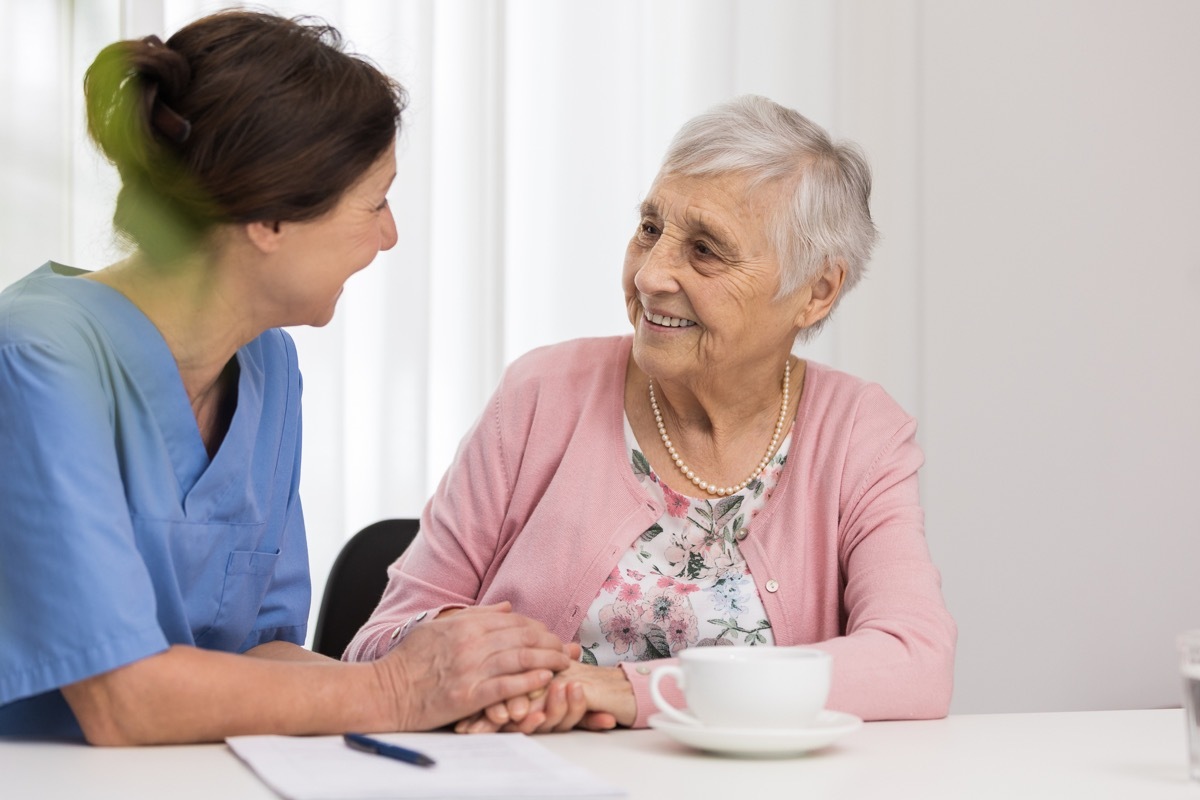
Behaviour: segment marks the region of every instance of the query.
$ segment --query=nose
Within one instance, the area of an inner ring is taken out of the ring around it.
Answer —
[[[665,237],[660,237],[649,250],[645,252],[634,276],[634,285],[641,294],[650,295],[670,293],[678,290],[678,284],[674,274],[677,260],[674,244]]]
[[[395,220],[390,205],[384,209],[380,220],[381,230],[381,238],[380,251],[386,251],[392,249],[396,244],[398,240],[398,234]]]

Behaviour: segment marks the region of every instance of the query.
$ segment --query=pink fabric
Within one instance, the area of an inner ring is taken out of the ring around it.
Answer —
[[[533,351],[513,363],[422,514],[421,532],[407,552],[389,568],[390,583],[375,613],[347,648],[346,660],[372,660],[388,652],[396,626],[410,627],[418,613],[456,604],[472,605],[511,600],[516,611],[541,621],[565,641],[574,639],[583,615],[625,549],[666,510],[648,498],[625,459],[623,392],[630,337],[577,340]],[[956,627],[942,600],[939,573],[929,560],[916,477],[924,456],[915,441],[916,423],[879,387],[810,361],[794,426],[792,449],[776,490],[740,545],[762,600],[778,645],[813,644],[833,655],[833,680],[828,706],[871,720],[933,718],[946,715],[952,691]],[[648,662],[623,664],[637,697],[639,728],[655,710],[648,696]]]

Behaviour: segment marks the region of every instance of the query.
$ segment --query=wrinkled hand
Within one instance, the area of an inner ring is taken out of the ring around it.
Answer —
[[[488,606],[463,609],[450,616],[440,615],[437,619],[415,626],[400,645],[375,663],[386,697],[394,698],[397,730],[428,730],[455,721],[516,696],[525,696],[547,686],[556,672],[566,669],[571,663],[561,642],[540,623],[512,612],[508,602]]]
[[[517,697],[490,706],[480,713],[459,721],[454,729],[460,733],[481,733],[498,731],[532,733],[564,731],[579,727],[591,730],[610,730],[619,724],[631,725],[636,717],[636,704],[631,685],[618,667],[599,667],[573,662],[569,668],[560,673],[544,691]]]

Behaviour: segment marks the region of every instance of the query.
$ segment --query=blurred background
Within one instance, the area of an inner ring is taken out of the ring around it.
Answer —
[[[417,515],[508,362],[530,348],[574,337],[626,332],[619,268],[638,205],[676,128],[706,107],[741,93],[765,94],[863,146],[874,168],[873,212],[883,238],[867,277],[802,355],[879,382],[919,420],[928,539],[960,630],[955,713],[1157,707],[1180,704],[1172,635],[1200,623],[1200,249],[1194,226],[1200,211],[1200,3],[1187,0],[583,0],[311,0],[252,6],[322,17],[410,90],[392,202],[401,236],[397,247],[352,279],[328,328],[294,330],[305,378],[304,499],[311,543],[315,612],[330,564],[346,537],[377,518]],[[197,16],[230,4],[183,0],[0,0],[0,283],[5,286],[50,259],[93,270],[122,257],[109,228],[116,174],[87,143],[80,88],[84,71],[101,46],[121,38],[169,34]]]

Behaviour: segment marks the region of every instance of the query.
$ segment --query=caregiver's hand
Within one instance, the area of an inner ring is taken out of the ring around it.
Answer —
[[[526,696],[547,686],[556,674],[572,665],[561,642],[540,623],[511,612],[511,605],[506,602],[495,605],[462,609],[415,627],[400,645],[374,664],[386,698],[394,698],[397,730],[426,730],[441,726],[517,696]]]

